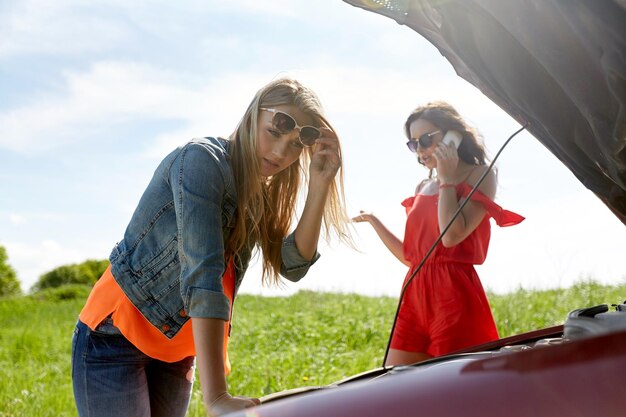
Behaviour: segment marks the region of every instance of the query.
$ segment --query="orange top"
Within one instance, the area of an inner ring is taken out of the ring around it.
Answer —
[[[192,329],[191,320],[187,321],[173,338],[169,339],[150,323],[131,302],[114,279],[109,266],[94,286],[78,318],[93,330],[107,317],[111,316],[114,324],[131,343],[146,355],[165,362],[176,362],[190,356],[195,356],[195,350]],[[228,263],[223,278],[224,293],[230,300],[232,318],[235,273],[232,258]],[[230,364],[227,352],[230,322],[225,323],[224,340],[224,362],[226,375],[230,373]]]

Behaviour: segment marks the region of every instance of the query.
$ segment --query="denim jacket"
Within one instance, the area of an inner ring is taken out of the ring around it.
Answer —
[[[220,138],[199,138],[192,141],[170,153],[159,165],[141,198],[121,241],[115,245],[110,256],[113,276],[128,297],[146,318],[168,338],[172,338],[190,317],[216,318],[230,320],[230,303],[223,291],[222,276],[225,270],[224,244],[234,225],[234,216],[238,204],[233,174],[229,161],[229,142]],[[311,262],[302,257],[296,248],[294,232],[283,239],[281,275],[294,282],[302,278],[320,255],[316,253]],[[239,287],[249,263],[253,247],[248,247],[235,257],[235,294]]]

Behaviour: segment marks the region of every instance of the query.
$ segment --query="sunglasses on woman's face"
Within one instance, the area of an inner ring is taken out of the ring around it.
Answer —
[[[438,130],[433,132],[424,134],[420,136],[417,140],[411,139],[406,144],[411,152],[416,153],[418,148],[426,149],[432,146],[434,141],[433,136],[441,132]]]
[[[299,132],[299,141],[305,146],[312,146],[317,139],[321,137],[321,131],[317,127],[309,126],[299,126],[294,118],[288,114],[279,110],[271,108],[259,108],[262,110],[274,113],[272,120],[272,126],[281,134],[286,134],[296,130]]]

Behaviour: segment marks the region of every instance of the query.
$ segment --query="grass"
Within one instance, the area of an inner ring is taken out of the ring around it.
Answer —
[[[304,291],[289,297],[264,297],[245,295],[238,297],[235,307],[235,318],[230,351],[233,373],[228,377],[232,394],[259,396],[295,387],[327,384],[381,365],[396,307],[396,298],[308,292]],[[77,316],[89,291],[86,287],[72,286],[45,291],[37,295],[0,300],[0,417],[76,416],[71,389],[71,337]],[[501,337],[562,323],[568,312],[574,309],[598,304],[623,302],[626,297],[626,285],[606,286],[587,280],[567,289],[543,291],[529,291],[521,289],[506,295],[488,294]],[[199,388],[196,383],[188,416],[204,416]]]

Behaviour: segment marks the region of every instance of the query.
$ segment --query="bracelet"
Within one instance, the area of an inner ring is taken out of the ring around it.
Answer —
[[[456,184],[448,183],[444,183],[446,184],[441,184],[439,185],[439,189],[451,188],[455,188],[456,186]]]

